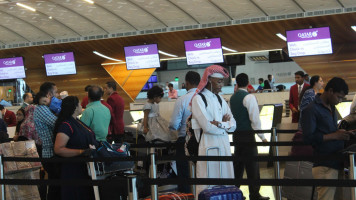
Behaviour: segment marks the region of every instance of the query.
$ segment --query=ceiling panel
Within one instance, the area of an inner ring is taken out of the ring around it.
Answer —
[[[354,0],[338,0],[346,7],[356,7],[356,1]]]
[[[300,5],[301,6],[307,11],[313,11],[329,9],[342,8],[342,7],[338,2],[337,0],[312,0],[314,1],[306,0],[296,0]]]
[[[220,0],[212,0],[213,2],[226,12],[230,16],[234,19],[245,19],[249,18],[262,17],[266,15],[249,0],[238,0],[240,1],[232,0],[227,0],[223,2]]]
[[[133,0],[135,3],[140,5],[146,10],[156,17],[162,21],[168,26],[178,26],[195,24],[197,23],[190,15],[186,13],[181,9],[174,2],[176,1],[162,0]]]
[[[101,34],[103,30],[107,33],[115,33],[119,31],[130,31],[134,30],[132,27],[114,13],[111,12],[105,9],[104,7],[100,6],[99,2],[94,4],[90,4],[81,0],[59,1],[57,0],[56,3],[57,3],[77,13],[78,13],[86,19],[86,21],[90,21],[98,27],[96,28],[102,29],[97,34]]]
[[[206,0],[177,0],[179,1],[175,1],[177,5],[183,9],[192,16],[200,23],[218,22],[222,21],[226,21],[231,19],[230,17],[226,15],[220,10],[215,5],[215,4],[210,1]]]
[[[148,12],[141,8],[142,4],[141,6],[139,3],[132,2],[127,0],[99,0],[96,2],[108,10],[119,15],[128,22],[133,25],[136,29],[141,30],[158,28],[162,28],[166,26],[163,24]]]
[[[8,7],[9,13],[13,13],[13,16],[6,13],[0,11],[0,15],[1,27],[5,27],[14,32],[13,34],[18,34],[22,36],[28,40],[26,41],[38,41],[51,39],[52,37],[34,26],[29,23],[24,22],[21,18],[15,16],[26,15],[27,12],[17,7],[10,6]],[[32,23],[38,19],[38,14],[34,14],[36,15],[27,15],[27,18],[32,21]],[[9,43],[7,42],[5,41],[5,43]]]
[[[278,15],[282,15],[286,14],[304,12],[297,6],[299,5],[295,4],[292,0],[253,0],[260,8],[270,16]]]
[[[25,2],[28,4],[32,6],[42,13],[46,15],[47,17],[52,16],[53,23],[61,23],[61,30],[62,36],[71,37],[90,35],[105,34],[106,32],[99,27],[81,14],[76,13],[73,9],[74,5],[73,1],[69,0],[63,1],[54,1],[48,0],[50,1],[34,1],[30,4],[30,2]],[[31,13],[30,10],[26,12]]]
[[[20,41],[23,42],[27,42],[26,40],[21,37],[17,35],[5,28],[1,25],[0,28],[0,35],[1,35],[0,39],[0,43],[3,44],[9,43],[16,42],[16,43]]]

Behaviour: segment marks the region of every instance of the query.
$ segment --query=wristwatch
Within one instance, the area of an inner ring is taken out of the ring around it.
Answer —
[[[218,126],[216,127],[221,128],[222,128],[222,123],[220,122],[218,122]]]

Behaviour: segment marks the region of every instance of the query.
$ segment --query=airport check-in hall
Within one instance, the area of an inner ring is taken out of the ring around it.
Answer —
[[[99,0],[0,0],[0,193],[3,200],[111,199],[152,200],[172,199],[201,200],[209,199],[254,200],[356,199],[355,143],[356,135],[356,1],[351,0]]]

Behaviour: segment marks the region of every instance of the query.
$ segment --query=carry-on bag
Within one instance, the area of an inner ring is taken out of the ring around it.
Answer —
[[[198,200],[243,200],[243,196],[242,192],[238,187],[234,186],[212,186],[214,187],[209,186],[208,188],[200,192],[198,196]],[[206,155],[209,155],[209,151],[216,150],[218,151],[218,156],[221,156],[220,149],[219,147],[211,147],[206,149]],[[221,177],[222,170],[222,166],[220,161],[219,163],[219,176]],[[210,177],[209,160],[207,163],[207,171],[208,177]]]
[[[160,193],[158,199],[161,200],[194,200],[194,195],[191,193],[180,193],[172,192],[168,192],[166,193]],[[151,198],[149,197],[147,198],[143,199],[145,200],[151,200]]]
[[[126,157],[130,156],[130,150],[129,152],[130,145],[126,143],[110,145],[108,142],[101,142],[101,146],[97,149],[93,156],[94,158],[111,157],[115,158],[120,157]],[[95,162],[94,164],[96,172],[97,175],[101,175],[115,172],[129,170],[133,168],[134,166],[134,161],[114,161],[112,162]]]
[[[215,187],[208,188],[204,190],[199,194],[198,199],[199,200],[243,200],[243,195],[240,189],[235,186],[213,186]]]

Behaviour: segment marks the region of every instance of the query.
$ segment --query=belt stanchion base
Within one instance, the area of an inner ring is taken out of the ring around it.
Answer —
[[[356,176],[355,163],[355,152],[354,154],[353,152],[349,154],[350,164],[349,175],[349,179],[351,180],[355,180]],[[351,189],[351,200],[356,200],[356,187],[349,188]]]
[[[4,156],[0,154],[0,179],[4,179],[4,168],[2,156]],[[5,200],[5,185],[3,184],[1,184],[1,194],[2,198],[1,199]]]
[[[274,165],[274,169],[275,179],[280,179],[280,165],[279,161],[276,161],[272,164]],[[281,186],[275,186],[275,188],[276,200],[280,200],[282,199],[281,190]],[[274,126],[272,129],[272,141],[274,142],[278,142],[278,138],[276,129]],[[278,150],[278,146],[273,146],[273,156],[279,156]]]
[[[150,149],[150,157],[151,161],[150,172],[150,178],[155,179],[157,178],[157,168],[155,158],[155,149],[156,148],[152,147]],[[158,185],[151,185],[151,200],[158,200]]]
[[[89,166],[92,180],[97,180],[96,171],[95,172],[94,162],[89,162]],[[95,200],[100,200],[100,198],[98,186],[93,186],[95,198]]]

